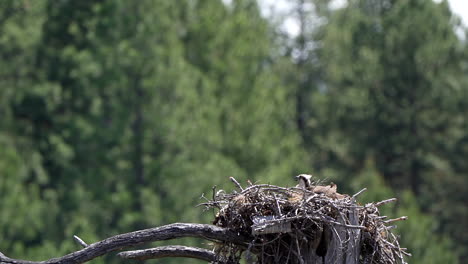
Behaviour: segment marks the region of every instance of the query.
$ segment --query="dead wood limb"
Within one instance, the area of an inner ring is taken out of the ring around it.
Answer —
[[[398,221],[403,221],[408,219],[408,217],[406,216],[401,216],[403,217],[394,218],[396,219],[390,219],[383,222],[386,224]]]
[[[82,239],[75,235],[73,237],[75,241],[81,245],[81,246],[85,248],[86,247],[88,247],[88,244],[82,240]]]
[[[186,237],[196,237],[214,241],[230,242],[234,244],[247,246],[249,240],[233,232],[224,228],[206,224],[180,223],[173,224],[116,235],[95,243],[89,245],[85,248],[58,258],[54,258],[44,261],[31,261],[15,259],[0,255],[0,264],[73,264],[84,263],[98,257],[114,251],[144,243]]]
[[[244,190],[240,184],[234,177],[230,177],[230,179],[241,191],[245,191]]]
[[[314,188],[321,187],[330,189],[332,187],[313,185],[314,189],[294,187],[288,188],[271,185],[249,185],[245,189],[233,178],[230,179],[240,188],[230,193],[213,189],[213,200],[202,204],[209,208],[218,209],[213,225],[178,223],[114,236],[90,245],[74,235],[75,240],[85,248],[61,257],[39,262],[20,260],[9,258],[0,253],[0,264],[77,264],[86,262],[100,256],[144,243],[186,237],[196,237],[215,242],[213,251],[194,247],[176,246],[166,246],[143,250],[124,251],[117,255],[123,258],[143,260],[152,258],[179,257],[200,259],[206,261],[225,264],[240,263],[242,256],[246,258],[247,263],[286,263],[291,264],[334,263],[356,264],[360,263],[387,264],[406,263],[404,257],[407,253],[401,248],[397,239],[387,224],[407,219],[403,217],[387,220],[385,216],[381,216],[378,207],[397,200],[393,198],[361,206],[355,199],[365,188],[352,196],[345,195],[341,198],[323,193],[316,193]]]
[[[358,192],[353,195],[352,198],[354,199],[359,195],[368,189],[366,188],[361,189],[359,192]]]
[[[141,260],[162,258],[169,257],[174,257],[193,258],[203,260],[209,262],[213,262],[217,261],[217,257],[214,252],[206,249],[194,247],[190,247],[178,245],[171,246],[164,246],[153,248],[145,249],[143,250],[127,251],[116,254],[120,257],[127,259]]]
[[[397,201],[397,199],[396,198],[393,198],[389,199],[378,202],[375,203],[375,206],[378,207],[385,204]]]

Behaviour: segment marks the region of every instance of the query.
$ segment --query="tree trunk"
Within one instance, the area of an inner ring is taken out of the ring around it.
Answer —
[[[359,226],[357,210],[351,210],[348,214],[349,223],[345,223],[344,218],[339,221],[344,226],[336,226],[331,228],[327,226],[323,229],[319,237],[314,241],[310,241],[301,248],[302,255],[296,260],[293,260],[288,263],[301,264],[323,264],[327,263],[340,264],[358,264],[361,242],[361,229],[350,229],[345,226],[346,224]]]

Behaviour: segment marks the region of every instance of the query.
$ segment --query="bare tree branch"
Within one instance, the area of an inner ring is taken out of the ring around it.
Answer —
[[[75,241],[81,245],[83,247],[88,247],[89,245],[80,238],[78,236],[74,235],[73,237]]]
[[[389,203],[397,201],[397,199],[396,198],[393,198],[385,200],[378,202],[376,202],[375,205],[376,207]]]
[[[359,192],[358,192],[353,195],[352,198],[354,199],[359,195],[368,189],[366,188],[361,189]]]
[[[98,257],[114,251],[144,243],[156,241],[167,240],[184,237],[196,237],[216,241],[220,241],[229,242],[240,245],[247,245],[248,239],[243,237],[236,233],[226,229],[212,225],[204,224],[180,223],[175,223],[168,225],[117,235],[89,245],[81,250],[74,252],[58,258],[54,258],[44,261],[32,261],[13,259],[0,254],[0,264],[73,264],[84,263]]]
[[[177,245],[171,246],[164,246],[153,248],[141,250],[129,251],[122,252],[117,254],[118,256],[126,259],[130,259],[141,260],[162,258],[169,257],[174,257],[193,258],[203,260],[209,262],[213,262],[217,260],[216,254],[213,252],[206,249],[194,247],[190,247]]]
[[[240,184],[234,177],[230,177],[230,179],[242,192],[244,190]]]

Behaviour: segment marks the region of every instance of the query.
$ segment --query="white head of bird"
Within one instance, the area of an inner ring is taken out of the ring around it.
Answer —
[[[312,175],[306,174],[299,174],[301,175],[297,175],[296,178],[298,181],[298,185],[296,187],[307,189],[308,188],[311,186],[311,181]]]

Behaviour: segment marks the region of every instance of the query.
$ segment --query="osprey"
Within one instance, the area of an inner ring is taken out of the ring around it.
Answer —
[[[322,194],[333,199],[342,199],[346,197],[346,195],[341,194],[337,192],[337,188],[336,184],[332,183],[329,185],[324,186],[316,185],[312,185],[311,179],[313,175],[305,174],[301,174],[295,177],[298,181],[298,183],[295,187],[300,188],[311,191],[317,194]]]
[[[301,174],[296,176],[295,177],[298,182],[298,184],[294,187],[299,188],[305,190],[310,190],[311,188],[311,181],[312,175],[305,174]],[[296,190],[291,190],[289,193],[290,197],[288,198],[289,202],[294,203],[298,203],[302,201],[304,197],[304,192]]]

